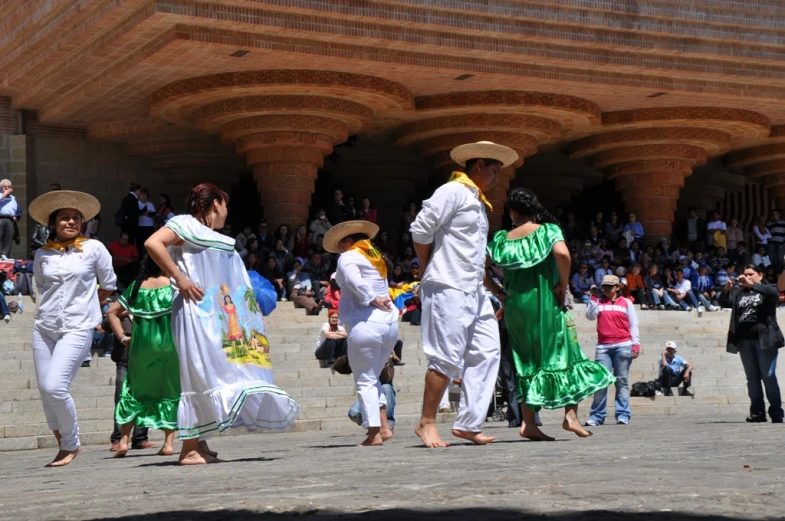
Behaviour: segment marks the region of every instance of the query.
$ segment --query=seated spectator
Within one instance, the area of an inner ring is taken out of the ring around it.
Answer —
[[[260,249],[258,240],[253,234],[246,240],[246,245],[244,250],[240,251],[240,255],[243,259],[249,254],[253,253],[256,254],[258,259],[265,257],[270,254],[267,252],[266,256],[264,251]]]
[[[411,225],[417,217],[418,212],[418,208],[416,203],[410,202],[408,206],[408,210],[403,214],[403,228],[405,231],[409,231]]]
[[[613,275],[613,272],[610,268],[610,260],[607,256],[600,261],[600,267],[596,269],[594,276],[595,285],[600,286],[604,277],[608,275]]]
[[[343,325],[339,325],[339,315],[337,310],[330,310],[328,313],[328,321],[322,327],[319,333],[315,352],[315,356],[318,360],[325,361],[328,367],[334,366],[335,359],[347,354],[347,339],[348,335]]]
[[[404,231],[401,235],[398,246],[398,251],[404,251],[407,247],[414,248],[410,233],[408,231]]]
[[[601,262],[602,258],[607,256],[609,258],[613,257],[613,250],[609,245],[607,239],[603,238],[599,240],[599,244],[593,247],[592,250],[594,257],[592,261],[587,263],[590,269],[596,269]]]
[[[640,243],[637,241],[633,241],[630,246],[629,254],[630,265],[639,264],[642,262],[642,257],[644,252],[640,248]]]
[[[649,266],[652,262],[652,258],[650,254],[647,252],[645,252],[641,255],[639,264],[643,267],[645,266]]]
[[[286,301],[286,295],[284,283],[284,273],[278,265],[274,256],[269,256],[267,262],[261,269],[261,275],[271,283],[276,290],[277,294],[277,298],[281,301]]]
[[[409,274],[411,269],[411,265],[414,260],[411,255],[404,255],[402,259],[399,262],[402,268],[404,273],[408,275]]]
[[[329,253],[326,252],[323,247],[323,243],[324,235],[322,234],[318,234],[315,241],[311,246],[311,252],[318,252],[322,254],[324,259],[329,258]]]
[[[287,224],[281,224],[278,228],[275,234],[275,239],[283,242],[285,249],[289,252],[291,252],[293,248],[294,238],[290,232]]]
[[[380,231],[375,240],[375,246],[381,253],[385,254],[389,257],[394,258],[395,254],[395,247],[389,239],[388,233],[385,231]]]
[[[419,262],[413,261],[410,265],[409,273],[409,277],[411,282],[418,282],[419,284],[421,278]]]
[[[630,213],[628,216],[628,223],[624,225],[622,232],[622,236],[626,238],[628,243],[635,241],[642,242],[644,235],[644,229],[642,223],[638,222],[635,213]]]
[[[671,258],[667,251],[660,247],[654,248],[654,255],[653,253],[652,261],[658,265],[663,266],[671,262]]]
[[[268,223],[264,220],[262,220],[259,225],[258,234],[259,247],[265,257],[271,253],[274,249],[275,243],[274,236],[269,232]]]
[[[713,278],[708,272],[708,267],[702,264],[698,270],[698,276],[692,290],[702,307],[713,312],[722,309],[717,305],[718,297]]]
[[[388,276],[388,281],[389,287],[394,288],[401,289],[405,284],[409,282],[408,277],[400,264],[396,264],[391,272]]]
[[[582,242],[573,256],[573,265],[578,267],[583,264],[594,267],[595,263],[600,261],[595,261],[595,257],[597,254],[597,249],[600,245],[593,245],[591,241],[587,240]]]
[[[683,383],[683,388],[679,394],[680,396],[689,395],[688,389],[691,385],[691,374],[694,369],[694,365],[681,357],[677,353],[677,346],[675,342],[670,341],[666,343],[665,349],[662,353],[659,360],[659,369],[660,375],[659,379],[665,396],[673,396],[672,387],[677,387]]]
[[[137,248],[131,243],[129,234],[125,232],[121,232],[118,240],[108,244],[107,249],[110,253],[112,257],[112,264],[118,279],[118,291],[124,291],[127,286],[135,280],[137,272],[139,268],[139,254]]]
[[[244,260],[246,269],[248,272],[255,271],[261,275],[261,268],[259,259],[257,253],[248,253]]]
[[[655,264],[650,266],[648,275],[644,279],[644,283],[646,290],[649,306],[652,310],[655,306],[662,311],[667,307],[671,309],[679,307],[671,298],[659,274],[659,267]]]
[[[597,212],[593,220],[589,224],[589,229],[590,235],[596,237],[598,241],[604,237],[606,232],[605,226],[605,222],[603,212]]]
[[[311,244],[311,239],[305,225],[300,225],[293,239],[293,243],[292,256],[304,263],[309,257],[309,251]]]
[[[235,249],[242,254],[242,253],[246,248],[248,239],[252,236],[254,236],[252,229],[250,225],[246,225],[243,229],[241,233],[236,236],[235,243]]]
[[[744,241],[739,241],[734,258],[729,257],[729,259],[733,260],[736,264],[743,265],[749,264],[749,253],[747,249],[747,243]]]
[[[751,263],[764,269],[772,265],[767,253],[767,247],[764,245],[759,245],[757,248],[757,252],[753,255]]]
[[[611,212],[608,222],[606,222],[605,227],[605,235],[608,240],[611,244],[617,244],[620,238],[624,227],[620,222],[617,212]]]
[[[330,265],[324,261],[323,256],[320,252],[313,252],[310,258],[305,264],[302,271],[309,276],[315,292],[318,298],[322,298],[329,284],[330,278]]]
[[[682,268],[676,268],[675,273],[676,281],[673,287],[667,290],[671,295],[671,296],[683,310],[690,312],[697,306],[697,301],[692,291],[692,287],[690,281],[685,276]]]
[[[396,393],[393,384],[394,374],[391,365],[403,365],[395,362],[391,359],[387,364],[380,374],[379,379],[382,391],[385,395],[387,403],[386,408],[386,416],[390,429],[394,430],[395,421],[394,414],[396,399]],[[349,418],[358,425],[362,426],[363,421],[362,416],[362,411],[360,403],[358,398],[351,407],[348,413]]]
[[[323,236],[328,230],[332,228],[332,224],[328,221],[326,212],[323,208],[318,210],[316,218],[312,221],[309,228],[311,233],[311,242],[316,244],[316,239],[319,235]]]
[[[410,322],[412,326],[417,326],[421,325],[422,304],[419,295],[419,291],[415,291],[413,296],[408,299],[404,302],[404,307],[401,319],[404,322]]]
[[[621,237],[618,243],[618,247],[613,250],[614,258],[618,258],[622,264],[630,264],[630,251],[626,237]]]
[[[777,274],[773,266],[769,266],[765,271],[764,279],[766,283],[770,284],[775,285],[777,284],[778,278]]]
[[[1,315],[3,320],[7,325],[11,320],[10,313],[5,296],[1,290],[0,293],[0,317]]]
[[[377,211],[373,205],[371,199],[365,195],[362,200],[360,209],[357,213],[357,216],[359,219],[369,221],[375,223],[377,222]]]
[[[688,251],[687,255],[680,257],[679,267],[683,270],[685,278],[689,280],[691,284],[694,283],[697,278],[697,270],[692,267],[693,260],[692,259],[692,253]]]
[[[710,266],[715,272],[727,266],[730,261],[731,260],[727,257],[725,248],[721,247],[717,247],[716,252],[716,256],[710,260]]]
[[[706,266],[711,271],[710,267],[706,260],[703,252],[698,251],[693,254],[691,266],[697,271],[701,266]]]
[[[642,310],[648,310],[647,300],[645,294],[645,286],[641,272],[641,264],[634,264],[631,269],[626,275],[626,285],[624,289],[625,296],[633,297],[632,298],[635,303],[639,304]]]
[[[591,288],[595,282],[593,278],[589,273],[587,264],[581,263],[577,272],[573,274],[570,284],[575,299],[587,305],[591,299]]]
[[[314,293],[310,278],[307,274],[302,272],[302,264],[295,260],[293,263],[291,272],[287,273],[286,282],[286,288],[288,295],[288,299],[294,303],[295,308],[305,308],[308,315],[317,315],[321,312],[321,307],[315,298],[321,298]]]
[[[340,289],[335,279],[335,273],[333,273],[330,278],[329,285],[325,293],[324,303],[331,309],[335,310],[339,309],[340,299]]]
[[[288,273],[293,265],[294,259],[290,252],[286,249],[284,240],[276,239],[275,244],[275,248],[272,255],[275,260],[278,267],[283,273]]]
[[[728,280],[733,280],[735,285],[736,272],[735,271],[735,263],[729,263],[725,268],[715,272],[714,277],[715,288],[721,288],[725,285]]]

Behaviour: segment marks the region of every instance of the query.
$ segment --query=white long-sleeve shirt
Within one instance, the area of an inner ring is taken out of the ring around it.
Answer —
[[[472,292],[481,286],[484,277],[485,255],[489,225],[484,203],[479,198],[479,191],[456,182],[448,182],[436,190],[431,198],[423,202],[422,208],[410,228],[413,241],[420,244],[433,244],[432,255],[422,277],[422,282],[437,282],[467,292]]]
[[[394,306],[391,311],[385,311],[369,305],[377,296],[389,297],[388,283],[362,254],[350,250],[340,255],[338,260],[335,279],[341,290],[341,297],[339,307],[339,315],[349,329],[358,323],[364,321],[391,324],[397,321],[398,313]]]
[[[112,258],[105,246],[97,240],[87,240],[81,244],[81,250],[70,248],[65,252],[41,248],[36,251],[34,263],[34,277],[38,299],[38,311],[35,322],[35,327],[51,332],[60,333],[93,329],[103,321],[97,290],[97,284],[103,290],[116,290],[116,278],[112,265]]]

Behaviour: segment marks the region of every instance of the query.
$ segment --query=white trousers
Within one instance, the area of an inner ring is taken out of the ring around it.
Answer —
[[[69,391],[73,378],[90,351],[93,334],[93,329],[66,333],[50,333],[36,328],[33,332],[33,355],[37,381],[49,429],[59,431],[61,438],[60,449],[71,451],[80,447],[76,408]]]
[[[379,377],[389,358],[398,339],[398,323],[387,324],[372,322],[361,322],[351,326],[347,340],[347,353],[355,384],[362,413],[363,428],[376,427],[381,427],[380,408],[387,405],[386,396],[382,389]]]
[[[482,424],[487,417],[489,405],[493,397],[500,364],[500,345],[498,323],[490,300],[480,288],[470,293],[437,283],[423,283],[420,289],[422,304],[422,340],[424,352],[429,361],[428,368],[453,379],[461,376],[461,365],[463,370],[458,414],[453,429],[480,433]]]

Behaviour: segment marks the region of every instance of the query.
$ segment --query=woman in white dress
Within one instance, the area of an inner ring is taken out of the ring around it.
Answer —
[[[34,277],[38,299],[38,308],[33,331],[33,355],[37,381],[47,422],[59,444],[59,453],[48,466],[54,467],[68,465],[80,451],[79,431],[75,403],[70,394],[70,385],[82,363],[89,354],[94,330],[102,321],[101,304],[116,288],[116,277],[112,267],[112,258],[103,244],[80,235],[83,223],[97,215],[101,206],[96,198],[86,193],[60,190],[50,192],[35,199],[28,209],[32,219],[50,228],[50,240],[36,251],[34,262]]]
[[[190,191],[187,206],[187,215],[175,216],[145,242],[148,253],[173,281],[176,290],[172,310],[174,338],[180,361],[181,395],[178,412],[178,433],[183,445],[179,460],[183,466],[219,462],[205,442],[214,434],[235,427],[243,426],[251,430],[261,429],[272,430],[287,428],[297,418],[299,407],[286,393],[274,385],[264,323],[242,260],[234,248],[235,240],[214,231],[223,227],[227,216],[228,195],[212,184],[200,184]],[[232,302],[231,313],[227,313],[224,302]]]
[[[376,224],[368,221],[348,221],[332,227],[324,236],[324,249],[330,252],[341,254],[338,260],[336,272],[336,281],[342,292],[339,308],[348,333],[348,356],[362,412],[363,427],[367,429],[367,437],[360,445],[367,446],[381,445],[393,436],[386,415],[386,397],[379,380],[380,374],[391,355],[398,338],[398,313],[390,300],[387,278],[387,266],[381,254],[370,243],[380,229]]]

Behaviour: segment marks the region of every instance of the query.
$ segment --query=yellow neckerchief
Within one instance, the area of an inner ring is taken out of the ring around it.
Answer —
[[[73,247],[79,251],[83,250],[81,244],[85,242],[90,239],[80,235],[68,241],[64,242],[55,241],[50,239],[43,247],[44,249],[48,249],[61,252],[65,252],[69,247]]]
[[[385,281],[387,278],[387,265],[381,253],[371,244],[370,240],[364,240],[358,241],[349,249],[359,253],[364,256],[379,273]]]
[[[453,172],[448,181],[449,182],[457,182],[465,186],[476,189],[478,192],[480,200],[487,206],[490,211],[494,210],[493,209],[492,205],[479,188],[467,175],[461,172]]]

